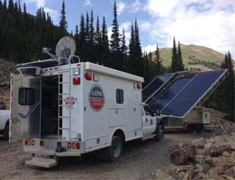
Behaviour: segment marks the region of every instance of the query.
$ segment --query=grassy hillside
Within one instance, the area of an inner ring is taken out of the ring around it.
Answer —
[[[182,52],[183,60],[185,67],[189,68],[193,67],[194,68],[201,68],[202,70],[217,69],[221,66],[220,65],[224,58],[224,56],[223,54],[209,48],[201,46],[193,45],[185,45],[181,44],[181,48]],[[163,59],[163,65],[166,66],[170,66],[171,62],[172,48],[161,48],[160,51],[161,58]]]

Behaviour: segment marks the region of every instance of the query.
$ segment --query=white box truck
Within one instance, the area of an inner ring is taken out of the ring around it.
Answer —
[[[123,143],[137,139],[144,139],[155,138],[158,140],[162,140],[164,136],[164,125],[161,117],[151,111],[148,106],[142,103],[142,85],[144,78],[140,77],[95,64],[88,62],[71,63],[76,56],[70,55],[68,59],[64,58],[52,59],[22,64],[17,66],[17,72],[12,74],[11,85],[11,108],[10,131],[10,141],[23,140],[23,146],[25,153],[32,153],[33,159],[25,163],[29,165],[39,166],[48,168],[57,165],[57,157],[72,156],[77,156],[94,151],[104,149],[99,153],[108,160],[115,161],[119,159],[123,150]],[[46,158],[38,157],[38,155],[46,155],[51,158]]]

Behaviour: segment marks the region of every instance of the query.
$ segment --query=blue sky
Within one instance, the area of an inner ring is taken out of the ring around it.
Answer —
[[[223,53],[230,51],[235,58],[235,0],[117,0],[118,14],[120,29],[124,28],[126,32],[127,41],[130,37],[130,27],[132,22],[137,18],[140,30],[141,43],[144,50],[149,51],[153,51],[158,43],[160,47],[172,47],[172,39],[174,35],[177,41],[180,40],[182,44],[195,44],[209,47]],[[65,0],[68,25],[69,31],[74,30],[76,25],[80,23],[80,14],[88,12],[93,9],[95,17],[99,14],[101,22],[102,16],[106,16],[109,35],[111,35],[111,26],[113,18],[113,0]],[[62,2],[62,0],[21,0],[21,4],[27,3],[28,13],[35,14],[38,7],[43,6],[45,10],[51,14],[54,23],[58,24],[60,17],[60,13]]]

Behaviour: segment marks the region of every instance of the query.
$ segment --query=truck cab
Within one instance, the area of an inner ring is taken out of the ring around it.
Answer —
[[[143,117],[142,115],[143,129],[143,134],[144,140],[147,135],[147,137],[151,135],[151,134],[155,134],[156,136],[155,135],[154,139],[159,141],[163,139],[164,137],[164,125],[163,120],[159,113],[158,112],[154,112],[147,104],[143,103],[142,104],[142,109]]]
[[[10,114],[10,110],[0,110],[0,134],[3,136],[4,140],[8,140],[9,136],[9,122]]]

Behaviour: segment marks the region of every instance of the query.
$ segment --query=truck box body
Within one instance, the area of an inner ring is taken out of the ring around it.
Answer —
[[[11,109],[12,117],[10,121],[10,141],[14,141],[22,139],[25,152],[39,154],[61,156],[80,156],[81,154],[111,146],[113,136],[116,132],[122,137],[124,142],[140,138],[145,139],[153,137],[156,130],[157,123],[157,118],[145,113],[142,104],[142,88],[143,78],[102,66],[87,62],[42,68],[38,75],[27,73],[23,67],[20,74],[12,74],[11,101]],[[38,71],[37,67],[34,71]]]

